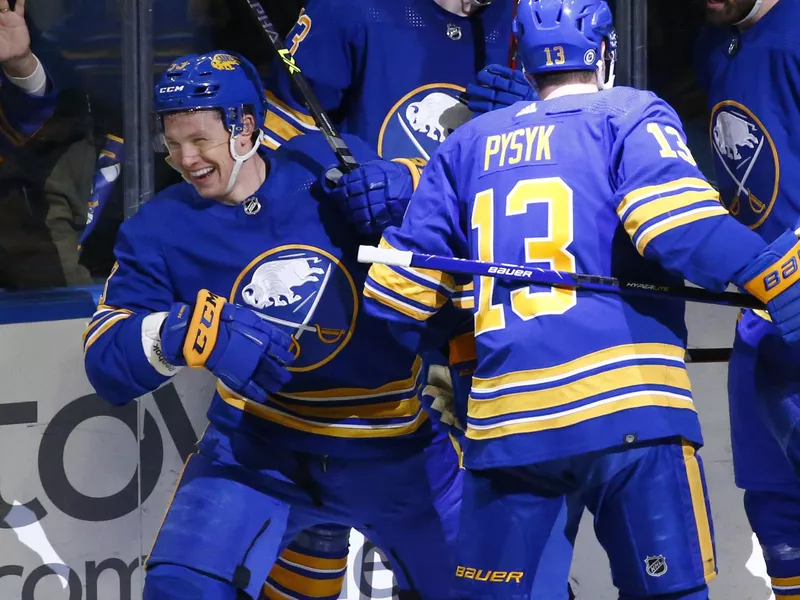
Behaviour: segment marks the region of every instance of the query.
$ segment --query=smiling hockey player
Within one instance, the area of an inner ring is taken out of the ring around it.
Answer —
[[[456,573],[459,599],[531,598],[531,580],[544,552],[541,534],[551,529],[561,495],[578,493],[595,517],[595,533],[609,556],[614,583],[624,599],[707,600],[707,582],[716,575],[713,538],[699,449],[702,437],[684,361],[686,338],[683,303],[520,284],[484,277],[475,279],[475,330],[478,362],[466,411],[465,474]],[[785,340],[800,344],[800,269],[795,268],[800,242],[794,231],[784,231],[770,246],[730,216],[696,166],[674,110],[650,92],[609,86],[610,65],[597,57],[612,55],[616,41],[609,7],[604,0],[522,0],[515,25],[519,56],[543,100],[488,113],[462,126],[443,143],[426,168],[401,226],[385,230],[383,248],[512,264],[526,263],[561,270],[659,282],[691,281],[718,291],[732,281],[765,301]],[[419,269],[373,265],[365,287],[367,313],[386,318],[409,350],[425,348],[425,335],[461,278]]]
[[[176,59],[157,84],[155,104],[173,165],[187,181],[162,191],[121,227],[116,250],[118,264],[109,279],[99,307],[85,334],[86,371],[99,395],[119,405],[157,388],[185,365],[209,370],[220,379],[208,415],[211,423],[187,465],[147,563],[144,599],[203,598],[209,600],[257,597],[277,556],[300,532],[316,524],[335,523],[358,529],[389,556],[402,594],[433,599],[448,598],[453,549],[460,491],[457,457],[447,437],[436,433],[418,401],[428,370],[417,355],[392,342],[386,323],[363,314],[360,297],[367,269],[356,261],[357,236],[315,183],[331,153],[321,135],[302,136],[273,155],[260,146],[267,103],[255,68],[241,57],[222,51]],[[364,161],[375,156],[351,139],[356,156]]]

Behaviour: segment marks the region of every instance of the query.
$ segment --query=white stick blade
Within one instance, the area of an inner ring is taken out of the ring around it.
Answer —
[[[358,261],[362,263],[373,263],[407,267],[411,265],[412,252],[361,245],[358,252]]]

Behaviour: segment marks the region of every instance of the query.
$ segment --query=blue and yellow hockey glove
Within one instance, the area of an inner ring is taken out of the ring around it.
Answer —
[[[476,116],[485,113],[509,106],[520,101],[538,101],[538,96],[521,71],[495,64],[487,66],[477,74],[476,82],[468,85],[466,90],[467,106]]]
[[[408,159],[397,159],[393,161],[375,160],[364,163],[358,168],[344,175],[335,167],[328,169],[322,179],[322,185],[326,192],[360,234],[367,236],[379,236],[387,227],[401,224],[407,206],[419,180],[420,171],[416,164]]]
[[[172,364],[208,369],[233,391],[249,399],[264,403],[268,393],[276,392],[290,380],[292,374],[286,369],[295,357],[289,350],[291,343],[290,336],[263,320],[250,309],[228,303],[223,298],[205,290],[200,290],[194,307],[184,303],[177,303],[173,305],[161,329],[161,341],[164,358]]]
[[[796,232],[788,231],[775,240],[749,265],[736,274],[734,283],[765,303],[772,319],[786,342],[795,345],[800,345],[800,241]]]

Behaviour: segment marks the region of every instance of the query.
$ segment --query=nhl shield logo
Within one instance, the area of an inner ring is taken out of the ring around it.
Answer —
[[[462,37],[462,31],[460,27],[454,24],[447,24],[447,34],[448,38],[454,41],[459,41]]]
[[[712,111],[710,135],[721,200],[732,215],[745,225],[753,229],[761,225],[770,213],[778,193],[780,168],[778,154],[771,136],[760,120],[745,105],[732,101],[725,101],[716,105]]]
[[[665,557],[662,555],[658,555],[654,556],[648,556],[645,560],[646,574],[652,577],[661,577],[666,573],[668,569]]]
[[[255,215],[261,210],[261,206],[260,202],[257,197],[253,196],[244,201],[244,210],[245,214],[250,215]]]

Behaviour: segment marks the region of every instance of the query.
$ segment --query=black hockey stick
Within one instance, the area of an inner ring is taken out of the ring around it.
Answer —
[[[336,130],[312,89],[304,77],[300,68],[296,63],[291,53],[286,47],[281,37],[258,0],[245,0],[264,31],[293,83],[299,92],[306,107],[339,161],[339,169],[344,173],[348,173],[359,166],[352,153],[342,138]]]
[[[765,304],[749,294],[733,292],[715,292],[701,288],[689,287],[681,285],[668,285],[621,280],[614,277],[574,273],[538,268],[527,265],[517,265],[429,255],[361,245],[359,249],[358,260],[363,263],[374,263],[405,267],[413,267],[436,270],[451,273],[492,277],[507,280],[526,282],[532,284],[643,296],[668,300],[686,301],[765,310]]]
[[[694,364],[709,363],[723,363],[729,361],[732,353],[732,348],[696,348],[692,349],[687,349],[686,356],[686,362]]]

